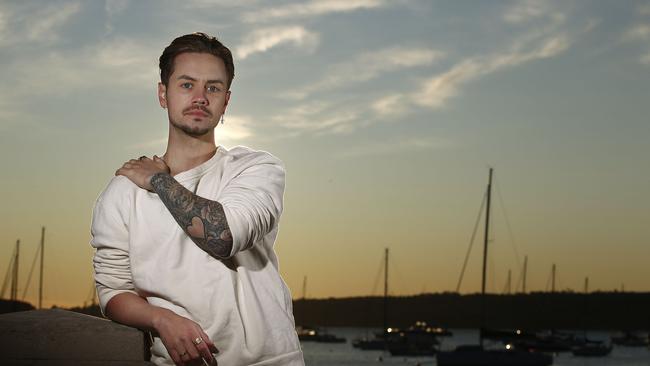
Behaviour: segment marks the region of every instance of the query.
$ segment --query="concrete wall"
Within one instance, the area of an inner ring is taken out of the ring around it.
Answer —
[[[94,365],[98,366],[109,365],[150,365],[148,347],[145,334],[141,331],[105,319],[58,309],[36,310],[4,314],[0,315],[0,365]]]

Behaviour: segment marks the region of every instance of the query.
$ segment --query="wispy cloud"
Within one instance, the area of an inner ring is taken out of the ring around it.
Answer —
[[[125,11],[129,4],[129,0],[106,0],[105,4],[106,20],[105,26],[107,35],[108,34],[112,33],[114,29],[112,24],[115,17]]]
[[[331,103],[319,101],[317,102],[311,102],[295,106],[279,114],[272,117],[271,120],[278,125],[297,134],[305,132],[310,132],[316,134],[346,133],[354,130],[354,122],[358,120],[360,114],[358,110],[351,110],[333,106]],[[337,113],[331,113],[334,109]]]
[[[81,4],[78,2],[69,2],[62,4],[52,4],[48,6],[37,8],[35,10],[15,9],[6,6],[0,7],[0,46],[9,46],[29,42],[52,42],[60,39],[60,35],[59,30],[76,14],[81,10]]]
[[[650,24],[637,24],[626,31],[623,35],[623,41],[645,41],[650,39]]]
[[[546,1],[538,0],[528,0],[515,2],[513,6],[509,7],[504,14],[503,17],[506,22],[516,24],[524,23],[530,20],[546,15],[549,9],[548,3]]]
[[[627,29],[623,34],[621,38],[622,42],[638,42],[645,46],[646,52],[639,57],[638,62],[644,65],[650,65],[650,51],[646,51],[650,48],[650,24],[637,24]]]
[[[244,37],[243,44],[238,47],[236,52],[239,58],[244,59],[253,54],[267,51],[272,48],[283,45],[289,44],[296,47],[305,48],[312,51],[317,46],[319,39],[318,34],[309,31],[301,26],[285,26],[283,27],[273,27],[260,29],[256,30]]]
[[[247,22],[260,22],[272,20],[280,20],[290,18],[315,16],[338,12],[347,12],[362,9],[367,9],[380,7],[386,5],[387,2],[383,0],[313,0],[306,3],[290,4],[248,12],[243,15],[243,20]]]
[[[393,154],[403,152],[408,152],[426,150],[450,148],[454,146],[453,142],[446,140],[433,138],[413,137],[408,137],[397,140],[369,142],[362,143],[352,146],[348,146],[339,150],[334,153],[335,157],[344,159],[371,156]]]
[[[568,49],[570,43],[567,35],[555,35],[547,38],[538,43],[535,48],[527,52],[515,49],[504,53],[485,57],[465,59],[454,66],[448,71],[427,80],[422,84],[420,91],[412,95],[413,101],[419,105],[434,109],[443,107],[450,98],[457,95],[461,86],[482,76],[502,70],[508,67],[514,67],[535,60],[553,57]]]
[[[17,98],[28,95],[32,97],[55,94],[60,95],[70,94],[88,88],[94,88],[112,86],[124,86],[137,89],[145,88],[150,89],[156,83],[158,76],[155,60],[159,53],[158,48],[143,42],[138,42],[128,39],[116,39],[80,49],[63,52],[49,52],[36,59],[25,60],[6,66],[8,78],[16,78],[15,88],[1,90],[2,96]]]
[[[393,117],[403,115],[407,111],[407,107],[408,103],[404,94],[391,94],[380,98],[372,103],[371,107],[377,116],[382,117]]]
[[[185,6],[191,8],[211,8],[220,7],[218,8],[229,7],[236,8],[254,5],[260,2],[259,0],[239,0],[235,1],[231,0],[185,0],[181,3]]]
[[[416,48],[395,47],[386,49],[362,54],[350,61],[334,65],[324,78],[315,83],[297,90],[286,93],[286,96],[297,99],[303,99],[313,92],[333,89],[342,85],[348,86],[352,84],[367,81],[375,78],[385,73],[393,72],[400,69],[430,65],[444,56],[444,52],[428,48]]]
[[[74,2],[61,5],[52,5],[45,9],[39,10],[34,17],[34,22],[28,22],[28,38],[31,40],[46,40],[50,41],[58,39],[58,33],[54,30],[63,25],[74,15],[80,11],[81,7],[80,3]]]

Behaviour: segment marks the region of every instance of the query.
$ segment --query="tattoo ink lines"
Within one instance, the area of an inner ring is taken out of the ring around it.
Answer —
[[[179,183],[169,173],[157,173],[151,179],[151,184],[162,201],[177,222],[195,243],[199,247],[213,257],[220,259],[227,258],[230,254],[233,246],[232,236],[221,204],[198,196],[194,194]]]

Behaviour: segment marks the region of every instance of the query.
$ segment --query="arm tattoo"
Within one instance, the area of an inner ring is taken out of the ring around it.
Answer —
[[[199,247],[210,255],[218,259],[226,258],[230,255],[233,244],[232,236],[225,215],[222,205],[218,202],[209,200],[194,194],[179,183],[169,173],[157,173],[151,179],[151,184],[164,204],[181,227],[195,243]]]

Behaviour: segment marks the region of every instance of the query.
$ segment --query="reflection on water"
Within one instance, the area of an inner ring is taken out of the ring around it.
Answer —
[[[400,365],[435,365],[435,357],[392,357],[388,352],[376,351],[361,351],[352,347],[351,343],[355,338],[370,337],[374,332],[380,329],[366,328],[329,327],[327,331],[338,336],[347,338],[347,343],[340,344],[303,342],[302,346],[307,366]],[[615,346],[611,354],[603,358],[584,358],[576,357],[569,353],[563,353],[555,355],[554,366],[650,366],[650,350],[644,347],[636,348]],[[454,336],[441,338],[441,348],[446,349],[452,349],[459,344],[478,343],[478,334],[477,330],[452,329]],[[588,339],[609,339],[610,332],[587,332]]]

